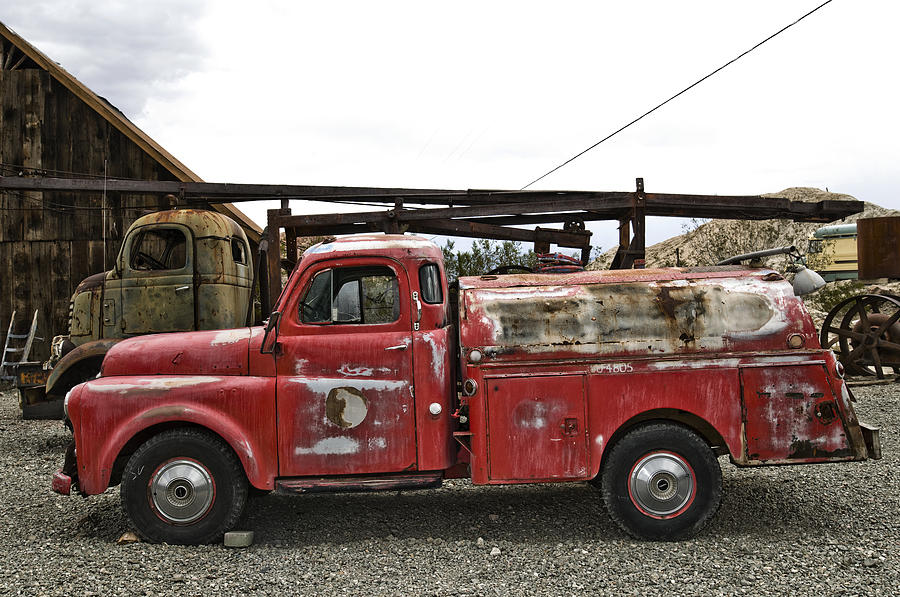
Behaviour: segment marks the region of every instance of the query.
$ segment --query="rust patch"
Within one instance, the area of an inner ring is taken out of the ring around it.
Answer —
[[[621,352],[626,346],[635,351],[692,351],[721,348],[735,335],[767,335],[781,326],[771,297],[761,294],[742,281],[728,281],[709,285],[688,283],[652,285],[636,283],[586,285],[569,287],[550,287],[481,289],[468,293],[469,309],[490,321],[491,337],[485,344],[493,344],[495,351],[513,347],[520,351],[530,347],[573,346],[577,344],[597,344],[602,352]]]
[[[359,389],[351,387],[339,387],[331,390],[328,394],[326,400],[326,417],[332,423],[344,429],[356,427],[365,419],[368,411],[368,403],[365,397]]]
[[[140,418],[143,419],[168,418],[181,418],[187,413],[189,409],[180,405],[171,405],[150,410],[141,414]]]
[[[788,459],[808,459],[831,458],[839,458],[851,456],[851,450],[846,448],[830,451],[821,450],[815,443],[807,439],[801,440],[795,438],[791,445],[791,450]]]
[[[676,300],[672,295],[670,287],[663,286],[659,288],[659,293],[656,299],[657,305],[662,313],[669,319],[675,319]]]

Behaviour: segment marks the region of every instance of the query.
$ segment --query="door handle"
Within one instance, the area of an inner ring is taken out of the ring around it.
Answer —
[[[408,345],[404,343],[399,345],[387,347],[386,346],[385,351],[398,350],[406,350],[408,347]]]
[[[175,292],[181,292],[187,290],[188,290],[192,287],[189,285],[185,285],[175,289]]]

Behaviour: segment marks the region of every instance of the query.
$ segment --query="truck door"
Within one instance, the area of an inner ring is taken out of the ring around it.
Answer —
[[[556,376],[485,377],[488,398],[489,472],[491,480],[531,480],[584,478],[587,474],[587,439],[585,425],[585,384],[583,375],[562,375]]]
[[[189,229],[176,223],[136,228],[127,238],[119,265],[120,279],[108,282],[104,299],[104,311],[114,311],[114,301],[120,301],[123,321],[122,328],[125,335],[133,335],[160,332],[189,331],[195,329],[194,294],[193,242]]]
[[[303,274],[294,297],[285,303],[279,338],[281,353],[276,360],[279,464],[281,476],[377,473],[415,470],[416,458],[410,291],[406,270],[398,263],[389,259],[363,258],[321,262]]]

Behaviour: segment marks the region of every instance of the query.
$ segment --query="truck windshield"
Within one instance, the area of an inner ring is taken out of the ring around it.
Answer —
[[[186,263],[186,240],[185,235],[182,231],[175,229],[155,229],[142,232],[133,245],[130,265],[133,270],[171,270],[182,269]]]

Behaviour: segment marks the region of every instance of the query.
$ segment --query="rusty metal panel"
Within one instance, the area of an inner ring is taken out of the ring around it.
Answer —
[[[579,479],[588,476],[584,376],[580,375],[556,376],[491,377],[486,379],[489,423],[489,473],[492,481],[504,480]]]
[[[745,425],[747,457],[751,463],[796,461],[807,462],[821,462],[854,458],[854,451],[849,441],[841,410],[832,391],[823,364],[775,366],[740,368],[746,417]]]
[[[867,218],[857,220],[857,243],[859,279],[868,280],[879,278],[900,278],[900,215],[891,217]]]
[[[464,354],[477,347],[489,362],[507,361],[526,358],[564,358],[579,355],[608,356],[627,354],[655,355],[740,350],[784,350],[789,334],[801,334],[806,346],[816,346],[816,331],[791,287],[779,274],[766,270],[724,270],[705,272],[672,269],[607,272],[588,272],[566,275],[544,276],[536,275],[504,276],[502,281],[463,277],[460,283],[463,292],[461,338]]]

